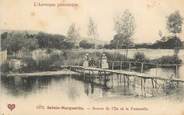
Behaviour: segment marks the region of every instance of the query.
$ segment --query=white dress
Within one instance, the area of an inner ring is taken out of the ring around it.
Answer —
[[[89,67],[88,55],[85,55],[83,65],[83,67]]]
[[[110,68],[109,67],[108,63],[107,62],[107,58],[108,57],[104,56],[103,55],[102,60],[101,68],[106,69]]]
[[[87,60],[85,60],[83,64],[83,67],[89,67],[89,64]]]

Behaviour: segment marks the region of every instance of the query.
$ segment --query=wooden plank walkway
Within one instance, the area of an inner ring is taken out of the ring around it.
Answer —
[[[153,76],[148,74],[137,72],[130,71],[120,70],[116,70],[104,69],[100,68],[88,67],[86,68],[82,66],[70,66],[70,68],[72,68],[84,70],[94,71],[99,72],[99,71],[104,72],[108,72],[116,74],[129,75],[127,76],[139,77],[145,79],[151,79],[162,80],[166,80],[164,81],[168,80],[176,82],[183,82],[184,84],[184,80],[173,78],[171,79],[163,77]]]
[[[20,77],[40,77],[55,76],[70,75],[79,75],[79,73],[68,70],[62,70],[60,71],[49,71],[41,72],[27,73],[14,73],[8,74],[5,76],[10,77],[17,77],[15,76]]]
[[[145,79],[151,79],[162,80],[166,80],[164,81],[168,80],[176,82],[180,82],[184,83],[184,80],[173,78],[172,79],[166,78],[162,76],[163,77],[153,76],[148,74],[137,72],[122,70],[114,70],[106,69],[91,67],[75,66],[67,66],[64,68],[77,69],[81,71],[75,71],[67,70],[53,71],[38,72],[30,73],[12,73],[5,75],[8,77],[17,77],[15,76],[20,77],[41,77],[54,76],[71,75],[79,75],[80,73],[84,73],[86,71],[93,71],[93,74],[98,74],[98,72],[104,72],[108,73],[119,74],[135,77],[139,77]]]

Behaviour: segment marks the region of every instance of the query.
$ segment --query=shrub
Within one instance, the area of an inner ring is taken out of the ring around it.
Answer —
[[[49,59],[48,59],[50,62],[52,66],[57,66],[58,67],[64,64],[64,58],[65,60],[64,53],[62,52],[58,53],[54,52],[53,51],[50,55]]]
[[[105,52],[106,55],[108,60],[111,61],[119,61],[126,60],[126,56],[122,54],[118,53],[111,53]]]
[[[94,48],[95,44],[91,43],[87,42],[89,41],[83,40],[81,42],[80,40],[79,46],[82,48],[87,49]]]
[[[10,70],[9,66],[7,62],[4,63],[0,65],[0,69],[2,73],[8,73]]]
[[[63,62],[65,66],[66,65],[75,65],[80,64],[81,65],[83,61],[83,59],[86,53],[84,52],[78,52],[68,51],[64,53],[64,55],[65,61]]]
[[[105,47],[102,45],[97,45],[98,50],[99,49],[103,49]]]
[[[134,57],[134,61],[141,62],[143,62],[147,60],[144,53],[138,52],[136,53],[135,53]]]
[[[23,67],[22,71],[25,72],[31,72],[37,70],[36,63],[37,62],[30,57],[26,58],[25,59],[24,57],[23,62],[27,65]]]
[[[179,64],[183,61],[176,56],[164,56],[156,60],[158,62],[156,63],[163,64]]]

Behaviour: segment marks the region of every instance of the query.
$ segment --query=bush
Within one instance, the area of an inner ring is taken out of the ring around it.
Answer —
[[[64,54],[67,54],[65,55],[66,59],[64,62],[65,65],[79,65],[77,64],[82,65],[84,60],[84,56],[85,56],[87,52],[74,52],[76,51],[72,52],[74,51],[70,51]],[[93,58],[95,62],[96,67],[99,63],[99,59],[100,60],[102,54],[98,52],[91,52],[93,53],[88,53],[89,59]]]
[[[102,45],[97,45],[98,50],[99,49],[103,49],[105,47]]]
[[[87,42],[86,40],[82,40],[81,42],[80,40],[79,46],[82,48],[87,49],[94,48],[95,44]]]
[[[64,54],[65,62],[64,60],[64,65],[75,65],[79,64],[82,65],[83,59],[86,53],[84,52],[79,52],[67,51],[69,52],[65,52]]]
[[[33,59],[32,57],[24,58],[23,61],[24,62],[26,66],[23,69],[24,72],[41,71],[47,71],[52,69],[52,67],[57,67],[57,68],[64,64],[64,58],[65,60],[64,53],[62,51],[54,49],[47,49],[46,55],[48,55],[47,57],[41,58],[37,58]]]
[[[0,65],[0,69],[2,73],[8,73],[10,71],[9,64],[6,62]]]
[[[126,56],[122,54],[118,53],[111,53],[105,52],[106,55],[108,60],[111,61],[119,61],[126,60]]]
[[[180,59],[176,56],[164,56],[156,60],[158,62],[156,63],[163,64],[178,64],[182,63],[182,60]]]
[[[37,70],[36,63],[37,62],[30,57],[26,58],[24,58],[23,61],[26,65],[27,66],[23,67],[22,71],[25,72],[31,72]]]
[[[52,52],[50,55],[49,59],[48,59],[50,62],[52,66],[57,66],[58,67],[64,64],[64,58],[65,60],[64,53],[62,52],[60,53]]]
[[[147,60],[144,53],[138,52],[134,55],[134,61],[141,62],[145,62]]]

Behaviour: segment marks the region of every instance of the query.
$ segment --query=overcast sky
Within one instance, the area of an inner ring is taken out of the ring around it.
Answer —
[[[69,0],[64,0],[66,4],[67,3],[77,3],[80,5],[74,8],[72,7],[59,7],[61,8],[53,7],[34,7],[34,1],[38,2],[39,1],[43,3],[58,3],[62,1],[62,0],[0,0],[0,29],[5,30],[9,29],[10,30],[29,30],[42,31],[52,33],[57,33],[66,35],[67,30],[71,23],[76,23],[80,29],[81,36],[87,36],[87,26],[89,17],[92,17],[98,26],[99,39],[101,40],[108,41],[112,39],[115,33],[113,28],[114,28],[113,18],[117,15],[121,13],[126,9],[129,9],[131,13],[135,16],[136,24],[136,30],[132,40],[139,43],[144,42],[153,42],[160,39],[158,33],[160,29],[166,36],[168,33],[166,29],[166,18],[168,15],[178,9],[184,17],[184,0]],[[184,41],[184,30],[180,35]]]

